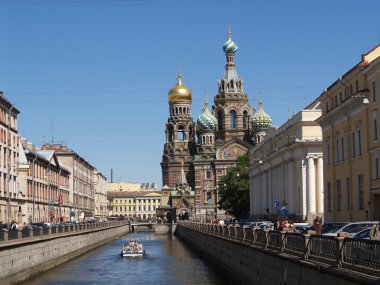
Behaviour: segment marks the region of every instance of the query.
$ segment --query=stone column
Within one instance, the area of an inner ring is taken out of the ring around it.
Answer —
[[[287,199],[288,205],[288,212],[291,214],[296,214],[296,209],[295,192],[296,190],[294,186],[293,177],[293,161],[289,161],[287,164],[287,177],[288,181],[287,186],[287,191],[288,195]]]
[[[308,213],[316,213],[316,196],[315,173],[314,158],[309,156],[308,161],[307,169],[308,173]]]
[[[324,185],[323,178],[323,159],[322,157],[318,157],[317,164],[317,179],[318,188],[317,192],[318,202],[318,213],[323,213],[324,211],[324,198],[323,189]]]

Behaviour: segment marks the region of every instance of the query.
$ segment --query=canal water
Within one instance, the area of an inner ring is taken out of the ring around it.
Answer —
[[[182,241],[174,237],[167,235],[158,235],[153,232],[134,232],[136,233],[126,235],[121,238],[89,252],[79,257],[24,283],[33,285],[100,284],[114,285],[121,284],[133,285],[137,284],[174,285],[180,284],[181,285],[210,284],[232,285],[228,277],[223,274],[221,269],[213,266],[193,253]],[[133,258],[121,257],[120,254],[122,246],[127,240],[134,240],[141,241],[144,245],[146,252],[145,257]]]

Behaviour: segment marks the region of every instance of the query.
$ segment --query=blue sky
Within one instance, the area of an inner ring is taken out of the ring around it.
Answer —
[[[256,1],[194,0],[190,1],[148,0],[0,0],[0,90],[20,111],[18,128],[21,135],[38,146],[44,143],[62,143],[80,154],[110,179],[110,168],[114,170],[114,181],[156,182],[161,186],[161,158],[165,137],[164,131],[168,113],[167,92],[175,83],[179,63],[182,70],[184,82],[193,92],[192,114],[195,121],[198,116],[206,93],[210,102],[216,94],[217,81],[224,75],[225,57],[221,47],[227,39],[228,22],[232,23],[232,39],[238,44],[236,60],[238,74],[244,81],[251,105],[261,89],[265,111],[272,116],[273,124],[279,126],[285,122],[289,113],[297,113],[339,77],[360,61],[361,55],[380,43],[380,1]]]

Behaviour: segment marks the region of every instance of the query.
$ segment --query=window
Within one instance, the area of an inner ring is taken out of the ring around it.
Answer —
[[[236,127],[236,111],[232,110],[230,113],[230,129],[235,129]]]
[[[206,179],[211,179],[211,171],[210,170],[206,170]]]
[[[218,111],[217,115],[218,117],[218,128],[219,130],[223,130],[224,119],[224,115],[222,111]]]
[[[122,207],[120,205],[119,209],[121,213],[122,211]]]
[[[356,149],[355,138],[355,134],[353,131],[352,136],[352,157],[354,158],[356,155]]]
[[[375,157],[374,162],[374,178],[377,179],[379,178],[379,168],[378,161],[379,163],[378,158],[379,157]]]
[[[341,209],[341,202],[342,198],[341,187],[341,180],[337,180],[336,183],[336,192],[337,206],[337,210],[340,211]]]
[[[337,95],[336,97],[335,95],[335,108],[338,104]]]
[[[342,161],[344,161],[345,157],[344,159],[345,150],[344,139],[342,136],[341,141],[341,149],[342,159],[341,157]]]
[[[361,131],[359,128],[358,133],[358,155],[360,156],[362,153],[361,136]]]
[[[359,82],[357,79],[355,83],[356,89],[356,93],[360,92],[359,91]]]
[[[337,138],[335,147],[336,153],[336,162],[339,162],[340,161],[339,150],[339,141]]]
[[[358,208],[360,209],[364,209],[364,188],[363,175],[358,175]]]
[[[329,181],[327,184],[327,207],[328,211],[330,211],[331,213],[332,209],[332,197],[331,184]]]
[[[346,203],[347,201],[346,205],[346,209],[349,210],[350,208],[350,184],[349,186],[350,181],[349,177],[346,177]]]
[[[326,144],[327,156],[327,164],[330,165],[331,164],[330,155],[330,144],[328,143]]]
[[[373,140],[377,140],[377,112],[376,110],[372,112],[372,116],[373,128]]]
[[[372,102],[376,102],[376,83],[374,80],[372,83]]]
[[[248,116],[247,111],[244,111],[243,114],[243,128],[246,129],[248,128]]]
[[[183,141],[184,139],[184,130],[182,126],[178,129],[178,139],[179,141]]]

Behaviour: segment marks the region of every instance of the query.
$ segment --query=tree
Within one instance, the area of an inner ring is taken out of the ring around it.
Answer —
[[[249,195],[250,197],[249,188],[249,178],[248,174],[249,158],[248,152],[245,154],[237,158],[237,162],[235,166],[229,168],[225,176],[221,177],[219,187],[219,193],[220,197],[219,204],[219,209],[223,209],[229,214],[233,215],[237,220],[248,218],[249,216],[250,204]]]

